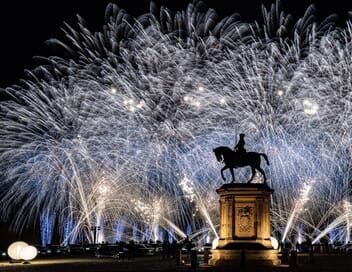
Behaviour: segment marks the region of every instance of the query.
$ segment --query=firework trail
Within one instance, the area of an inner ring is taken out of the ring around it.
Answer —
[[[279,1],[268,9],[263,6],[263,22],[242,22],[238,14],[220,18],[213,9],[208,9],[201,1],[194,1],[185,10],[174,13],[151,2],[150,12],[134,19],[114,4],[107,5],[105,24],[100,32],[93,33],[87,28],[83,19],[79,16],[77,27],[65,26],[66,41],[50,40],[49,44],[62,46],[71,54],[69,58],[54,56],[43,58],[43,65],[30,72],[29,79],[3,90],[13,98],[0,104],[0,167],[3,173],[0,185],[6,190],[2,197],[1,214],[6,220],[16,208],[12,226],[19,231],[46,212],[53,216],[56,223],[64,226],[66,222],[74,222],[72,232],[72,236],[80,235],[92,242],[91,226],[103,223],[105,232],[116,238],[116,222],[122,220],[131,226],[138,221],[142,229],[153,229],[156,238],[159,226],[165,224],[182,238],[187,226],[199,231],[206,224],[214,231],[218,218],[218,203],[215,189],[221,185],[218,166],[211,149],[219,145],[233,145],[239,132],[245,132],[248,136],[247,144],[250,149],[267,153],[272,163],[266,170],[275,193],[273,199],[273,233],[283,233],[292,215],[306,180],[319,180],[310,190],[310,199],[294,221],[299,222],[308,236],[323,230],[337,218],[345,218],[343,209],[336,208],[350,195],[351,165],[352,57],[352,25],[348,20],[344,28],[335,28],[333,15],[318,23],[314,18],[314,7],[310,6],[298,21],[281,11]],[[185,175],[190,180],[196,195],[194,204],[182,187],[182,180]],[[159,203],[156,214],[148,214],[135,207],[136,203],[157,209],[152,203]],[[249,174],[246,169],[236,172],[236,180],[245,181]]]

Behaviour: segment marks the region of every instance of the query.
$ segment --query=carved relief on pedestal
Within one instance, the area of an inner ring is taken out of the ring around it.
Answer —
[[[235,209],[235,236],[239,238],[249,238],[254,237],[256,236],[255,213],[255,204],[253,203],[240,203]]]

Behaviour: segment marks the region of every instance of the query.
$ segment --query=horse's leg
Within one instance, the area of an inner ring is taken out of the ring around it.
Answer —
[[[232,167],[230,168],[229,169],[231,173],[232,179],[231,183],[234,183],[235,181],[234,175],[234,171]]]
[[[266,184],[266,176],[264,170],[259,167],[257,167],[257,170],[263,175],[264,181],[263,183]]]
[[[256,171],[255,167],[251,166],[252,174],[251,178],[249,179],[247,183],[251,183],[251,182],[253,179],[256,173]]]
[[[223,180],[226,181],[226,178],[224,176],[223,171],[227,169],[228,167],[225,165],[221,170],[221,175]]]

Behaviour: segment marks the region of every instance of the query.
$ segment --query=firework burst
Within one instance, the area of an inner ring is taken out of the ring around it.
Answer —
[[[273,200],[273,234],[283,233],[285,240],[288,233],[295,233],[294,221],[304,225],[305,235],[310,236],[324,230],[337,218],[346,218],[337,222],[348,227],[339,229],[342,238],[349,234],[350,216],[346,216],[346,209],[339,208],[350,193],[349,182],[351,178],[352,72],[352,24],[348,21],[343,29],[334,27],[332,15],[319,24],[314,18],[314,6],[309,7],[303,17],[295,22],[290,15],[281,12],[279,3],[273,4],[270,9],[263,8],[263,23],[244,23],[237,14],[222,18],[198,0],[173,16],[169,9],[151,4],[150,12],[135,19],[113,4],[107,5],[106,22],[101,32],[92,33],[79,16],[77,28],[66,25],[66,42],[53,39],[48,42],[64,47],[71,55],[70,59],[53,56],[43,60],[43,65],[31,72],[31,79],[23,80],[21,86],[13,86],[3,90],[13,98],[0,104],[0,165],[3,175],[1,186],[7,190],[2,199],[1,213],[6,219],[15,207],[19,207],[13,220],[13,227],[18,231],[44,214],[64,227],[70,224],[72,231],[62,230],[72,236],[80,235],[92,242],[90,228],[94,225],[104,225],[104,231],[117,238],[116,225],[120,230],[122,222],[137,226],[142,233],[152,229],[155,238],[159,237],[159,228],[184,238],[186,227],[194,231],[205,228],[216,235],[218,204],[215,190],[221,183],[218,165],[211,150],[218,145],[233,145],[239,132],[248,134],[248,149],[267,153],[272,164],[266,170],[275,193]],[[310,198],[300,199],[301,193],[310,180],[318,181],[309,189]],[[235,174],[238,180],[245,181],[249,175],[246,169]]]

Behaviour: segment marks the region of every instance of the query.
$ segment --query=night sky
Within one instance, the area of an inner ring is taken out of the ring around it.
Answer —
[[[88,23],[91,29],[100,30],[104,20],[104,11],[108,2],[115,2],[121,7],[127,10],[130,14],[139,15],[148,11],[150,0],[121,0],[117,1],[101,0],[95,0],[85,1],[84,5],[81,1],[70,1],[66,0],[54,1],[35,1],[23,1],[20,3],[16,1],[8,1],[5,7],[3,3],[0,12],[0,31],[2,39],[1,45],[0,56],[1,63],[0,70],[0,87],[5,87],[15,83],[21,78],[25,76],[24,69],[30,69],[39,64],[33,58],[33,56],[47,56],[57,54],[54,48],[49,48],[44,42],[51,37],[63,37],[60,29],[63,25],[64,21],[74,26],[76,19],[76,14],[80,14]],[[311,2],[316,5],[319,18],[323,18],[329,14],[336,13],[342,18],[346,18],[348,10],[352,10],[352,2],[347,0],[329,1],[315,1],[301,0],[289,1],[283,0],[282,5],[284,10],[293,14],[296,18],[301,15]],[[239,12],[244,20],[260,20],[261,16],[261,4],[263,3],[267,6],[274,1],[266,0],[261,1],[255,0],[236,1],[222,0],[205,0],[209,7],[213,7],[222,15],[226,15],[235,12]],[[158,0],[154,2],[167,6],[173,10],[178,10],[183,8],[190,2],[186,0]]]
[[[76,14],[80,14],[85,19],[92,30],[100,31],[103,24],[105,7],[110,2],[115,2],[122,8],[126,9],[131,15],[139,15],[148,12],[150,0],[122,0],[116,1],[98,0],[80,1],[71,0],[33,1],[7,1],[6,6],[2,0],[0,11],[0,31],[1,35],[0,66],[0,87],[3,88],[18,83],[19,79],[25,77],[24,69],[31,69],[39,64],[32,56],[47,56],[59,54],[54,48],[49,48],[44,42],[50,38],[63,38],[61,29],[64,21],[74,26],[76,21]],[[318,19],[321,20],[327,16],[334,13],[338,14],[342,23],[347,17],[348,11],[352,11],[352,1],[348,0],[322,1],[294,0],[296,1],[283,0],[282,9],[287,13],[293,14],[295,18],[302,16],[306,8],[312,3],[316,5]],[[261,20],[261,3],[267,6],[274,1],[262,0],[203,0],[207,5],[217,10],[220,15],[227,15],[236,12],[240,14],[245,21]],[[153,2],[167,6],[172,10],[182,9],[191,1],[181,0],[159,0]],[[15,239],[14,234],[10,235],[5,231],[7,224],[3,222],[0,226],[0,249],[9,241]]]

